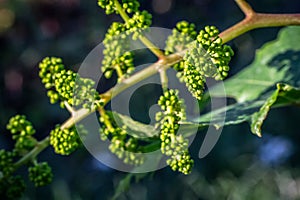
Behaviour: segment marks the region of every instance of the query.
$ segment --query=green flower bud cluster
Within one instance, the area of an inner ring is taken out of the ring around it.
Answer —
[[[75,126],[72,127],[68,129],[61,129],[61,125],[57,125],[50,133],[50,144],[53,146],[54,150],[57,154],[64,155],[68,155],[70,154],[80,147],[81,147],[82,144],[80,136],[77,134],[79,133],[83,135],[87,133],[86,132],[82,126],[78,126],[76,127],[80,130],[77,130]]]
[[[52,104],[53,104],[61,100],[60,104],[63,109],[64,107],[64,102],[66,102],[72,106],[81,106],[88,109],[95,109],[99,104],[101,100],[95,88],[94,87],[95,83],[90,79],[86,78],[82,78],[76,73],[70,70],[64,69],[61,58],[50,57],[52,58],[47,57],[41,62],[39,66],[40,70],[39,74],[45,86],[48,91],[47,95],[48,95]]]
[[[204,75],[199,71],[192,65],[189,63],[185,61],[183,61],[183,71],[178,73],[177,74],[178,77],[180,81],[185,83],[189,91],[195,98],[199,100],[202,98],[204,91],[205,87],[205,83],[206,81]]]
[[[193,169],[194,162],[190,155],[188,151],[183,151],[185,152],[175,155],[173,155],[170,160],[169,158],[167,161],[167,164],[170,166],[173,171],[177,171],[181,172],[186,175],[191,173],[192,167]]]
[[[100,136],[102,140],[110,139],[111,144],[109,146],[110,151],[115,154],[118,158],[123,160],[125,164],[136,165],[140,165],[144,163],[144,157],[141,151],[139,150],[138,145],[138,141],[135,137],[131,136],[127,133],[126,126],[120,127],[119,128],[113,119],[113,115],[106,113],[100,117],[99,120],[102,124],[100,130]]]
[[[39,66],[40,72],[39,70],[39,75],[41,79],[43,84],[44,84],[46,89],[50,89],[52,88],[54,84],[54,80],[55,80],[53,76],[54,74],[58,73],[64,69],[64,66],[61,58],[51,57],[46,57],[40,62]]]
[[[78,75],[76,80],[76,84],[74,89],[73,104],[73,105],[77,106],[81,106],[84,108],[91,110],[95,110],[98,108],[103,106],[104,105],[104,101],[99,94],[95,88],[95,82],[92,80],[88,78],[82,78]]]
[[[188,140],[181,135],[177,135],[180,126],[179,123],[180,121],[185,120],[185,109],[183,100],[178,97],[178,91],[171,89],[164,92],[163,96],[161,96],[158,102],[163,112],[158,112],[156,116],[156,120],[160,122],[161,134],[160,132],[161,146],[161,152],[166,155],[170,157],[167,161],[167,163],[172,169],[172,170],[181,172],[185,174],[189,174],[193,166],[193,161],[190,156],[188,150]]]
[[[114,3],[114,0],[98,0],[98,5],[105,10],[106,14],[108,15],[113,13],[117,11],[116,10]]]
[[[101,101],[101,100],[95,88],[94,87],[95,84],[93,80],[86,78],[82,78],[76,73],[70,70],[66,71],[67,70],[63,70],[59,73],[55,74],[55,88],[58,93],[60,96],[60,100],[67,102],[72,106],[81,106],[84,108],[90,109],[91,110],[96,108],[97,106],[97,102]]]
[[[108,31],[103,42],[105,48],[103,52],[104,57],[102,63],[101,69],[104,74],[106,78],[110,78],[114,70],[116,70],[120,81],[123,77],[129,75],[134,71],[133,58],[133,53],[128,51],[129,49],[128,33],[125,31],[127,30],[124,24],[118,22],[114,22],[108,30]]]
[[[14,151],[19,155],[23,155],[29,151],[37,144],[37,140],[33,137],[32,136],[35,132],[35,130],[32,125],[31,122],[26,119],[26,116],[22,115],[16,115],[10,119],[8,124],[7,125],[7,129],[11,132],[12,136],[13,139],[16,140],[15,145]]]
[[[177,23],[176,28],[174,28],[171,36],[169,36],[166,42],[166,53],[167,55],[172,53],[179,52],[187,48],[188,50],[182,61],[174,65],[174,69],[178,71],[177,75],[181,82],[185,82],[186,86],[194,97],[200,100],[203,94],[204,86],[206,77],[212,77],[218,80],[222,80],[228,75],[229,67],[228,65],[233,54],[232,49],[228,46],[222,44],[222,39],[218,36],[219,32],[217,28],[213,26],[207,26],[197,34],[194,24],[190,24],[185,21]]]
[[[0,149],[0,174],[1,172],[0,178],[4,177],[9,176],[13,173],[14,169],[13,164],[14,153],[12,152],[6,151],[2,149],[1,151]]]
[[[25,190],[25,184],[23,179],[19,176],[14,176],[13,173],[15,170],[14,164],[13,160],[16,155],[14,152],[10,152],[2,149],[1,151],[0,149],[0,196],[4,199],[16,199],[20,198]]]
[[[14,200],[17,199],[21,198],[25,190],[25,184],[23,179],[19,176],[11,176],[7,177],[4,177],[0,178],[0,195],[2,199]]]
[[[22,115],[16,115],[10,119],[8,124],[7,125],[7,129],[11,132],[13,136],[11,137],[15,140],[18,139],[18,138],[30,135],[32,135],[36,132],[35,131],[31,123],[27,119],[26,121],[26,116]]]
[[[133,13],[137,12],[140,6],[140,3],[136,0],[122,0],[122,6],[124,10],[128,13]]]
[[[221,80],[225,78],[228,74],[229,68],[229,63],[234,53],[230,47],[230,46],[222,44],[222,39],[218,36],[219,32],[217,28],[213,26],[206,26],[204,29],[200,31],[197,37],[197,42],[193,44],[193,46],[187,53],[184,58],[187,62],[195,67],[197,71],[201,72],[204,76],[208,77],[212,77],[217,80]]]
[[[117,13],[118,15],[118,12],[116,8],[115,3],[119,3],[118,0],[98,0],[98,5],[103,9],[104,9],[107,15],[114,13]],[[138,11],[140,5],[138,1],[136,0],[122,0],[122,5],[121,5],[125,12],[126,11],[128,13],[133,13]],[[115,2],[116,1],[118,2]]]
[[[105,48],[103,52],[103,56],[104,56],[101,69],[104,74],[106,78],[110,78],[115,70],[119,78],[118,81],[120,81],[134,71],[133,58],[133,53],[129,51],[130,39],[128,38],[131,34],[135,41],[143,32],[146,29],[151,25],[152,19],[152,15],[145,11],[138,11],[139,6],[139,2],[136,0],[123,0],[121,5],[124,10],[128,13],[135,13],[124,23],[114,22],[108,30],[105,36],[103,43]],[[115,9],[115,3],[120,3],[116,1],[103,1],[99,0],[99,5],[107,10],[105,11],[109,13],[113,13]]]
[[[55,90],[57,93],[57,95],[49,95],[50,99],[51,99],[51,103],[55,103],[60,100],[63,108],[63,102],[65,101],[69,103],[71,105],[73,105],[74,88],[77,74],[70,70],[66,70],[64,69],[59,72],[53,75],[54,77],[54,82]],[[52,92],[54,91],[50,91],[48,92]]]
[[[33,149],[36,145],[38,143],[36,139],[32,136],[35,132],[31,122],[27,121],[25,115],[16,115],[10,119],[7,125],[7,129],[11,132],[13,138],[16,142],[13,151],[11,152],[3,150],[0,150],[0,197],[7,199],[17,199],[21,197],[25,189],[25,184],[23,179],[19,176],[14,175],[14,173],[18,167],[15,163],[15,160],[19,159]],[[29,170],[29,176],[31,176],[30,173],[30,167]]]
[[[118,158],[123,160],[125,164],[135,165],[139,165],[143,164],[144,160],[144,157],[137,151],[138,147],[138,142],[137,138],[129,137],[127,132],[126,131],[126,127],[121,127],[123,128],[117,128],[113,130],[113,135],[111,140],[111,144],[109,146],[110,151],[115,154]]]
[[[133,40],[137,40],[140,35],[152,24],[152,15],[146,11],[145,10],[141,12],[137,11],[125,24],[128,33],[131,34],[132,32],[132,38]]]
[[[166,46],[165,51],[166,55],[168,55],[172,53],[179,52],[187,48],[189,44],[195,40],[197,36],[197,33],[195,29],[195,25],[193,23],[189,23],[186,21],[181,21],[176,24],[176,26],[172,31],[172,35],[169,36],[166,42]],[[182,71],[184,66],[184,62],[182,61],[173,66],[175,70],[180,71]]]
[[[53,176],[51,167],[49,166],[47,162],[42,162],[44,163],[38,163],[33,166],[32,166],[28,168],[29,174],[29,179],[33,182],[36,187],[44,186],[52,182],[52,180]]]

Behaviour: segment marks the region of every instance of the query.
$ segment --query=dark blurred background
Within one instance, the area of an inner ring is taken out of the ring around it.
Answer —
[[[114,15],[106,16],[103,10],[98,7],[96,0],[89,1],[77,0],[0,0],[0,118],[0,147],[10,149],[13,144],[5,128],[9,118],[18,113],[27,115],[28,119],[32,122],[37,130],[36,136],[40,139],[46,136],[55,124],[63,122],[68,116],[67,112],[61,109],[56,104],[51,106],[38,76],[38,62],[46,56],[55,56],[63,58],[65,64],[76,69],[91,50],[103,40],[105,32],[112,22],[121,18]],[[123,193],[118,199],[278,199],[300,199],[300,175],[298,154],[300,145],[298,122],[300,118],[299,108],[294,108],[273,109],[264,126],[264,137],[260,139],[250,133],[248,125],[244,124],[225,128],[216,146],[208,156],[200,160],[197,155],[203,136],[200,131],[194,141],[191,150],[196,162],[193,173],[187,176],[172,172],[168,167],[156,172],[137,183],[133,182],[128,192]],[[106,167],[97,161],[85,150],[80,150],[68,157],[55,155],[51,146],[39,156],[41,161],[48,160],[53,169],[54,175],[54,181],[50,186],[35,189],[29,181],[24,199],[107,199],[112,196],[118,183],[126,174]],[[146,9],[153,14],[153,26],[171,28],[180,20],[187,20],[196,24],[199,29],[207,25],[214,25],[223,30],[242,19],[243,15],[235,4],[233,0],[222,1],[218,0],[149,0],[140,2],[142,9]],[[275,39],[280,28],[265,28],[244,34],[230,43],[236,53],[231,64],[231,76],[253,61],[256,48],[260,48],[265,42]],[[260,12],[293,13],[300,12],[300,1],[271,0],[248,0],[254,9]]]

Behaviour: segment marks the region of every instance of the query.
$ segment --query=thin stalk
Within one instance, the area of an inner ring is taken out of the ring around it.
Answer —
[[[168,77],[166,71],[167,70],[162,70],[159,72],[160,76],[161,83],[162,85],[163,91],[166,91],[168,88]]]
[[[243,12],[245,14],[245,18],[243,20],[229,28],[219,34],[219,37],[222,38],[223,43],[230,41],[247,32],[254,29],[269,27],[276,27],[294,25],[300,25],[300,14],[275,14],[257,13],[253,10],[249,4],[244,0],[236,0],[236,2],[239,7]]]
[[[47,147],[49,146],[50,140],[49,136],[48,136],[41,141],[37,143],[35,147],[29,152],[18,161],[14,164],[15,169],[17,169],[23,165],[31,161],[42,151]]]

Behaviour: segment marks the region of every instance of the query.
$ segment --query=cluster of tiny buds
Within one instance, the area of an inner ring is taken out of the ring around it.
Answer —
[[[206,26],[205,29],[200,31],[197,37],[197,44],[194,49],[198,49],[198,50],[194,58],[195,62],[202,63],[198,66],[203,70],[205,76],[213,77],[217,80],[221,80],[225,78],[228,74],[229,68],[229,63],[234,53],[230,46],[226,45],[223,45],[222,39],[218,36],[219,30],[214,26]],[[204,57],[206,65],[202,62],[200,62],[199,57]],[[203,55],[204,51],[207,55]],[[199,50],[203,50],[200,53]],[[210,58],[211,62],[208,61]]]
[[[185,120],[185,109],[183,101],[178,96],[178,91],[171,89],[165,91],[163,95],[160,98],[158,102],[162,110],[162,112],[157,113],[156,118],[159,121],[161,130],[160,134],[161,146],[161,151],[164,155],[169,156],[167,163],[171,168],[172,170],[181,172],[185,174],[189,174],[193,166],[193,161],[189,155],[188,150],[188,140],[181,135],[177,134],[180,127],[179,121]]]
[[[106,78],[110,78],[115,70],[118,76],[118,81],[121,81],[129,75],[134,71],[133,57],[133,53],[128,50],[130,50],[129,45],[130,41],[129,36],[134,40],[138,39],[143,33],[152,23],[152,15],[146,11],[138,11],[140,5],[137,0],[122,0],[122,4],[117,0],[98,0],[98,5],[104,9],[107,14],[115,13],[120,14],[117,9],[123,9],[124,13],[132,14],[126,18],[124,23],[114,22],[108,30],[105,36],[103,43],[105,48],[103,51],[104,56],[101,69],[104,74]]]
[[[32,137],[35,133],[36,132],[31,122],[27,120],[25,115],[18,115],[11,117],[8,124],[7,125],[7,129],[11,132],[12,136],[12,138],[16,141],[15,144],[14,152],[20,156],[27,153],[30,150],[35,146],[37,142],[35,138],[33,137]]]
[[[81,147],[82,143],[80,136],[83,137],[88,133],[86,131],[82,125],[72,126],[71,128],[67,129],[61,129],[61,125],[57,125],[50,133],[50,144],[53,146],[54,150],[57,154],[64,155],[68,155],[75,151],[77,148]]]
[[[31,122],[26,119],[26,116],[22,115],[17,115],[12,117],[7,125],[7,129],[11,132],[13,140],[15,140],[15,144],[14,148],[11,152],[4,149],[0,150],[0,196],[5,199],[19,199],[22,195],[25,190],[25,183],[23,179],[19,176],[14,174],[18,168],[16,160],[23,156],[33,149],[37,145],[37,140],[33,137],[32,137],[35,132]],[[51,168],[46,170],[45,164],[41,164],[34,167],[28,167],[28,173],[29,179],[34,182],[36,186],[42,186],[48,184],[52,181],[52,177]],[[38,173],[38,169],[43,169],[40,174]],[[34,157],[33,160],[36,161]]]
[[[188,45],[196,39],[197,35],[197,33],[195,29],[196,28],[194,24],[193,23],[189,23],[186,21],[181,21],[177,23],[175,27],[172,31],[172,35],[169,36],[166,42],[165,54],[168,55],[172,53],[179,52],[183,50],[188,48]],[[184,66],[184,61],[180,61],[182,62],[177,63],[172,67],[179,72],[183,70]]]
[[[141,12],[136,12],[125,24],[125,26],[128,31],[127,31],[129,34],[132,33],[132,39],[135,40],[142,34],[142,32],[150,26],[152,22],[152,15],[146,11],[145,10]]]
[[[102,124],[100,130],[100,136],[101,140],[105,140],[110,139],[110,141],[109,150],[118,157],[118,158],[123,160],[125,164],[136,165],[140,165],[144,163],[144,159],[145,159],[142,153],[138,149],[138,140],[132,136],[127,133],[127,127],[125,126],[120,127],[115,123],[114,122],[113,118],[110,114],[104,113],[102,113],[102,115],[99,119],[99,120]]]
[[[95,83],[93,80],[86,78],[82,78],[76,73],[71,70],[66,70],[62,62],[62,59],[53,57],[47,57],[39,64],[40,71],[39,75],[47,90],[48,90],[47,94],[50,98],[50,102],[54,104],[60,100],[60,106],[64,109],[66,101],[70,106],[81,106],[91,110],[97,107],[99,99],[99,95],[94,87]]]
[[[117,0],[98,0],[98,5],[105,10],[106,14],[118,13],[116,6],[116,4],[120,4],[121,3]],[[138,1],[136,0],[122,0],[122,1],[121,5],[124,10],[128,13],[133,13],[138,11],[140,5]]]
[[[17,175],[18,176],[0,177],[0,195],[2,199],[6,199],[11,200],[20,199],[26,189],[24,180],[23,179],[21,176]]]
[[[105,47],[103,51],[104,59],[103,57],[102,65],[101,69],[104,74],[106,78],[110,78],[113,72],[116,71],[119,77],[119,81],[125,76],[131,74],[134,70],[133,57],[133,53],[129,51],[129,43],[128,39],[129,35],[127,34],[125,25],[118,22],[114,22],[108,30],[105,36],[103,43]]]
[[[15,153],[11,152],[1,149],[0,152],[0,171],[1,173],[0,178],[11,175],[14,170],[13,162],[14,154]]]
[[[53,176],[51,167],[49,166],[47,162],[42,162],[44,163],[38,163],[33,166],[29,167],[28,170],[29,174],[29,178],[34,184],[37,187],[43,186],[47,185],[52,182],[52,180]]]
[[[177,23],[176,28],[174,28],[171,36],[169,36],[166,42],[166,54],[168,54],[188,49],[182,61],[174,65],[174,69],[178,71],[177,76],[181,82],[185,82],[188,89],[194,97],[200,100],[202,97],[204,92],[206,77],[212,77],[218,80],[222,80],[228,75],[229,67],[228,65],[233,54],[231,47],[223,44],[222,39],[218,36],[219,32],[217,28],[213,26],[207,26],[197,34],[195,30],[195,25],[184,21],[181,22]]]

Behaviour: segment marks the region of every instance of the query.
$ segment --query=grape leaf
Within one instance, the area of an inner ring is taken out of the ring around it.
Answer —
[[[197,122],[193,125],[199,127],[199,123],[203,126],[207,126],[211,124],[218,128],[223,125],[232,125],[237,124],[248,121],[251,125],[251,130],[255,135],[261,136],[261,127],[267,115],[272,107],[281,107],[291,105],[300,104],[300,88],[296,88],[284,83],[279,83],[276,90],[266,99],[260,100],[256,100],[233,104],[213,111],[201,116],[194,121]],[[224,116],[226,117],[224,122]]]
[[[112,115],[117,123],[119,127],[121,127],[125,125],[128,128],[131,135],[138,138],[147,138],[155,136],[158,136],[158,132],[159,132],[154,126],[145,124],[142,123],[134,120],[130,117],[116,112],[112,112]]]
[[[291,104],[300,104],[300,90],[299,88],[295,88],[289,85],[285,84],[277,84],[277,88],[275,92],[268,98],[258,112],[255,112],[251,117],[251,131],[255,134],[261,137],[261,127],[268,113],[273,105],[276,104],[281,106]]]
[[[300,98],[299,89],[295,88],[300,86],[300,27],[289,27],[281,30],[277,39],[264,45],[261,49],[257,51],[254,62],[234,76],[224,81],[225,90],[227,96],[236,99],[237,103],[224,107],[201,116],[195,120],[197,127],[199,123],[205,125],[212,124],[218,128],[222,125],[227,125],[238,124],[247,121],[251,124],[251,131],[256,135],[261,136],[261,127],[264,120],[267,116],[271,107],[287,106],[293,104],[299,104]],[[221,86],[217,85],[209,91],[211,97],[224,97]],[[226,116],[225,121],[223,116]]]
[[[216,127],[216,128],[220,128],[222,126],[238,124],[243,122],[248,121],[251,119],[251,115],[260,109],[260,108],[264,103],[265,101],[260,100],[262,101],[251,101],[240,103],[238,103],[224,107],[205,114],[194,120],[197,124],[193,124],[198,127],[200,123],[203,126],[209,126],[210,124]]]

